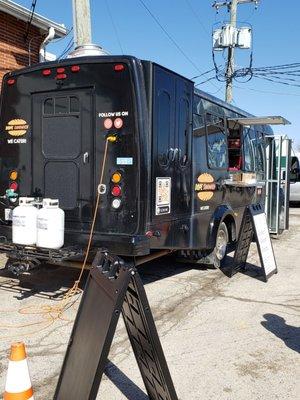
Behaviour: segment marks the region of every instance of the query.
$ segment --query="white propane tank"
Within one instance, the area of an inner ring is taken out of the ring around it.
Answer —
[[[59,200],[55,199],[47,199],[47,198],[43,200],[43,207],[38,211],[37,218],[37,246],[40,247],[54,249],[58,249],[62,247],[64,243],[64,234],[65,214],[63,210],[59,206]]]
[[[37,238],[37,231],[36,227],[37,219],[37,214],[38,210],[34,205],[34,198],[19,197],[19,205],[13,210],[12,217],[12,239],[13,243],[24,245],[35,245]]]

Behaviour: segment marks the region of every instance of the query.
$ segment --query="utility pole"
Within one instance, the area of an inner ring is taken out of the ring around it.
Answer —
[[[91,34],[91,29],[90,6],[90,0],[73,0],[73,19],[74,35],[74,39],[75,47],[92,43]]]
[[[235,70],[235,66],[234,55],[235,50],[234,46],[228,46],[228,54],[226,72],[226,91],[225,98],[226,102],[232,103],[233,98],[233,78]],[[236,27],[237,21],[237,8],[239,4],[255,3],[256,8],[260,0],[233,0],[229,1],[219,2],[214,1],[213,7],[218,11],[220,7],[226,6],[230,14],[230,24],[233,29],[237,28]]]
[[[234,55],[235,49],[232,45],[232,47],[228,47],[227,69],[226,74],[226,89],[225,100],[230,103],[232,102],[233,98],[233,77],[235,70],[234,59]],[[230,6],[230,25],[234,28],[236,28],[237,12],[237,10],[238,0],[232,0]]]

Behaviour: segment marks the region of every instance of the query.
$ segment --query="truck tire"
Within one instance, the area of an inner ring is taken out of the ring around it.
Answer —
[[[216,268],[220,268],[224,267],[227,252],[227,248],[229,240],[228,230],[226,225],[223,221],[219,226],[216,239],[216,244],[212,254],[213,263]]]

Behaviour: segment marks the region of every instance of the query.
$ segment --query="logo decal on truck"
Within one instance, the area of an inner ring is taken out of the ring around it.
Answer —
[[[11,136],[18,137],[25,135],[27,133],[29,126],[25,120],[21,119],[13,119],[8,122],[5,128],[6,132]]]
[[[199,175],[197,179],[197,183],[195,185],[195,191],[198,192],[197,195],[199,199],[199,200],[206,201],[210,200],[213,196],[216,189],[216,184],[214,181],[214,177],[211,175],[207,173],[202,173],[204,174]]]

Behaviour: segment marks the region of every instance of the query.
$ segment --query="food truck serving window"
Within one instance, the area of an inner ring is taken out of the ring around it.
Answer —
[[[210,114],[206,114],[207,145],[208,164],[209,168],[216,169],[227,169],[228,165],[227,142],[226,133],[224,125],[224,120],[217,116]]]

